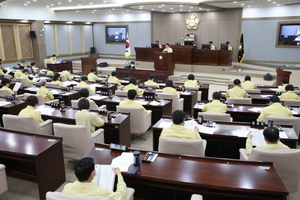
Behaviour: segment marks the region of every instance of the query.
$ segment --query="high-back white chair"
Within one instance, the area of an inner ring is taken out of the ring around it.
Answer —
[[[115,95],[120,96],[126,96],[127,98],[127,95],[128,91],[119,90],[115,90]]]
[[[176,110],[183,110],[183,106],[184,100],[183,98],[178,99],[178,95],[176,94],[159,93],[158,93],[158,98],[161,99],[172,99],[172,113]]]
[[[5,167],[3,164],[0,164],[0,195],[6,191],[8,190],[7,180],[6,176]]]
[[[195,155],[196,156],[205,156],[205,151],[207,142],[205,141],[207,140],[193,139],[180,138],[170,137],[162,137],[162,135],[159,139],[159,145],[158,150],[159,152],[175,154]]]
[[[7,114],[2,115],[4,128],[8,128],[10,129],[22,131],[39,134],[53,135],[53,132],[52,121],[53,120],[49,119],[39,124],[36,121],[33,117],[29,116],[22,116]]]
[[[150,110],[148,110],[148,115],[144,110],[144,108],[136,107],[121,106],[117,106],[116,108],[117,112],[128,113],[130,113],[130,132],[133,134],[140,134],[144,133],[148,130],[151,125],[151,121],[152,111]]]
[[[203,119],[206,121],[216,121],[231,122],[234,120],[232,119],[230,114],[222,113],[214,113],[202,112],[198,112],[201,113],[203,115]]]
[[[63,145],[64,157],[72,159],[77,160],[81,159],[86,153],[89,150],[94,146],[94,143],[104,143],[104,129],[99,129],[94,132],[95,133],[90,133],[88,129],[84,126],[78,125],[72,125],[59,123],[55,123],[53,124],[54,130],[54,135],[63,137]]]
[[[272,119],[274,124],[281,125],[293,125],[293,129],[294,129],[297,136],[299,137],[300,127],[300,118],[298,117],[285,117],[271,116],[267,116],[264,118],[264,122],[267,123],[269,119]]]
[[[0,89],[0,97],[12,96],[12,95],[8,90],[4,89]]]
[[[196,194],[194,194],[192,195],[190,200],[203,200],[203,199],[202,195]]]
[[[45,100],[41,95],[28,93],[25,93],[21,95],[23,97],[21,98],[25,100],[30,96],[36,96],[38,99],[38,105],[37,103],[38,107],[40,105],[44,105],[46,102]],[[47,101],[48,104],[49,103],[59,103],[59,100],[58,99],[54,99],[54,100]]]
[[[26,79],[22,78],[16,78],[16,82],[20,82],[21,84],[20,88],[27,87],[31,85]]]
[[[225,103],[240,104],[252,104],[252,99],[250,98],[227,98]]]
[[[89,101],[90,105],[90,109],[92,110],[105,109],[106,109],[106,105],[103,105],[99,107],[98,106],[96,103],[97,102],[91,101]],[[78,105],[79,100],[71,100],[71,106],[74,108],[79,108]]]
[[[95,94],[95,92],[91,90],[90,89],[89,87],[79,86],[74,86],[74,90],[79,91],[82,89],[88,89],[89,91],[89,95]]]
[[[284,99],[280,101],[283,101],[283,105],[286,106],[300,106],[300,100],[294,100],[293,100]]]
[[[254,94],[261,93],[261,90],[259,89],[244,89],[248,94],[252,94],[250,93]]]
[[[197,91],[197,101],[201,101],[202,93],[203,92],[198,90],[200,89],[196,87],[185,86],[185,89],[188,90]]]
[[[47,82],[47,87],[52,88],[61,88],[61,86],[57,83]]]
[[[146,84],[143,86],[148,87],[155,88],[159,88],[159,86],[157,85]]]
[[[286,187],[289,193],[295,192],[298,191],[299,187],[300,173],[300,149],[285,149],[281,150],[259,149],[253,149],[250,154],[251,155],[247,156],[245,149],[240,149],[240,159],[242,160],[257,161],[272,161],[275,168],[282,181]]]
[[[8,74],[4,74],[4,78],[11,80],[13,77],[13,76]]]
[[[63,82],[68,81],[66,77],[62,75],[60,77],[61,82]]]

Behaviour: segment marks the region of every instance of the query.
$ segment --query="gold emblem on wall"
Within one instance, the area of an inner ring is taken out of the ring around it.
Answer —
[[[185,20],[186,26],[187,24],[187,29],[190,30],[197,30],[198,28],[198,24],[199,26],[200,21],[195,15],[191,15],[188,19]]]
[[[159,56],[160,61],[163,57],[161,56]]]

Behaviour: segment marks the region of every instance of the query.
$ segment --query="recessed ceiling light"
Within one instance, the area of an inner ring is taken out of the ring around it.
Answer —
[[[140,11],[139,11],[140,13],[142,12]]]
[[[173,10],[173,8],[169,8],[172,10]]]
[[[237,3],[235,0],[233,3]]]
[[[94,10],[95,13],[97,10]]]
[[[252,7],[250,5],[246,7]]]
[[[29,3],[31,2],[27,1],[28,4],[31,4]]]
[[[37,0],[32,0],[35,1]]]
[[[129,11],[128,9],[127,12]]]
[[[174,13],[174,11],[171,12]]]
[[[107,11],[110,12],[112,11]]]
[[[180,9],[181,12],[183,9]]]
[[[106,3],[106,1],[103,1],[103,3]]]
[[[49,7],[49,5],[45,6],[48,7]]]
[[[165,10],[162,10],[162,12],[165,12]]]
[[[211,10],[206,10],[209,11]]]
[[[81,4],[78,4],[78,6],[81,6]]]
[[[27,4],[23,4],[26,6],[27,6]]]
[[[68,0],[69,3],[73,2],[71,1],[73,0]]]
[[[54,4],[51,4],[51,6],[54,6]]]
[[[243,6],[244,6],[244,4],[240,4]]]
[[[161,6],[158,6],[158,8],[161,8]]]
[[[112,10],[115,10],[115,8],[112,8]]]
[[[93,4],[93,2],[88,3],[91,4]]]
[[[151,10],[153,11],[155,9],[152,8]]]
[[[192,9],[193,9],[193,7],[189,7]]]
[[[273,0],[269,0],[267,1],[271,1]]]
[[[278,7],[280,4],[277,4]]]
[[[91,13],[94,14],[94,12]]]
[[[61,2],[58,2],[58,4],[61,4]]]
[[[124,12],[121,13],[124,14]]]
[[[161,6],[165,6],[163,3]]]
[[[188,11],[191,12],[191,10]]]
[[[79,12],[79,10],[75,11],[78,12]]]
[[[276,2],[273,2],[273,4],[276,4]]]
[[[180,5],[180,7],[183,7],[183,5]]]
[[[199,10],[202,10],[202,8],[199,8]]]

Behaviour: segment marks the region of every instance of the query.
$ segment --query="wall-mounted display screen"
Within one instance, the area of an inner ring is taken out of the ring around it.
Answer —
[[[105,26],[106,28],[106,43],[125,43],[126,41],[126,35],[128,31],[128,27],[127,25],[123,26],[119,26],[118,25],[114,26]]]
[[[276,46],[279,47],[300,47],[300,22],[279,22],[278,24],[277,41]]]

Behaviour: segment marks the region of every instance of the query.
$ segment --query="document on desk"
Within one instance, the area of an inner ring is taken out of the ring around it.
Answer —
[[[3,106],[8,105],[12,102],[0,101],[0,102],[0,106]]]
[[[49,91],[53,94],[59,94],[60,92],[60,91],[52,89],[52,90]]]
[[[273,91],[277,91],[279,89],[275,88],[268,88]]]
[[[250,128],[249,131],[251,131],[252,136],[253,134],[252,141],[252,145],[255,146],[259,146],[266,145],[266,143],[264,139],[263,132],[263,130],[256,129]]]
[[[108,96],[92,95],[94,96],[90,96],[87,98],[95,100],[100,100],[108,98]]]
[[[127,80],[120,80],[121,83],[129,83],[129,81]]]
[[[18,91],[21,85],[21,83],[19,82],[15,82],[15,84],[13,88],[13,91]]]
[[[291,110],[293,115],[299,114],[295,111],[295,110]]]
[[[189,121],[185,121],[184,127],[188,129],[194,130],[194,127],[198,125],[196,121],[194,120],[187,120]]]
[[[198,102],[197,107],[202,109],[205,105],[204,103],[199,103]]]
[[[150,102],[150,105],[156,106],[160,104],[160,102],[155,101],[151,101],[153,102]]]
[[[40,112],[42,114],[47,115],[51,115],[55,110],[55,108],[43,108],[37,107],[36,110]]]
[[[279,137],[283,139],[287,139],[288,137],[286,133],[287,132],[279,131]]]
[[[167,85],[164,83],[158,83],[159,86],[165,87]]]
[[[64,81],[64,83],[63,81],[64,85],[68,86],[69,85],[75,85],[79,84],[75,81]]]
[[[96,163],[95,168],[96,175],[92,181],[93,182],[97,184],[99,186],[108,189],[109,191],[113,191],[115,180],[115,176],[116,176],[113,170],[111,165],[101,165],[97,164]]]
[[[158,127],[160,128],[171,127],[173,124],[173,122],[161,122]]]
[[[235,135],[239,137],[243,137],[247,138],[247,136],[250,131],[248,130],[236,130],[235,133]]]
[[[271,97],[273,95],[259,95],[263,98]]]
[[[119,167],[121,172],[128,172],[128,169],[130,165],[134,163],[134,158],[133,153],[129,152],[123,152],[120,157],[119,155],[118,157],[117,157],[112,160],[111,166],[115,167]]]
[[[30,91],[36,91],[40,88],[36,87],[31,87],[27,89]]]
[[[192,92],[185,91],[180,94],[186,95],[190,95],[191,93]]]
[[[255,107],[248,109],[249,111],[256,112],[262,112],[260,111],[264,108],[258,107]]]
[[[147,101],[135,101],[143,105],[146,105],[150,102]]]
[[[163,90],[161,89],[156,89],[156,92],[163,92]]]
[[[214,134],[214,131],[217,129],[214,127],[208,127],[201,125],[197,125],[199,129],[200,134],[201,133],[210,134]]]

